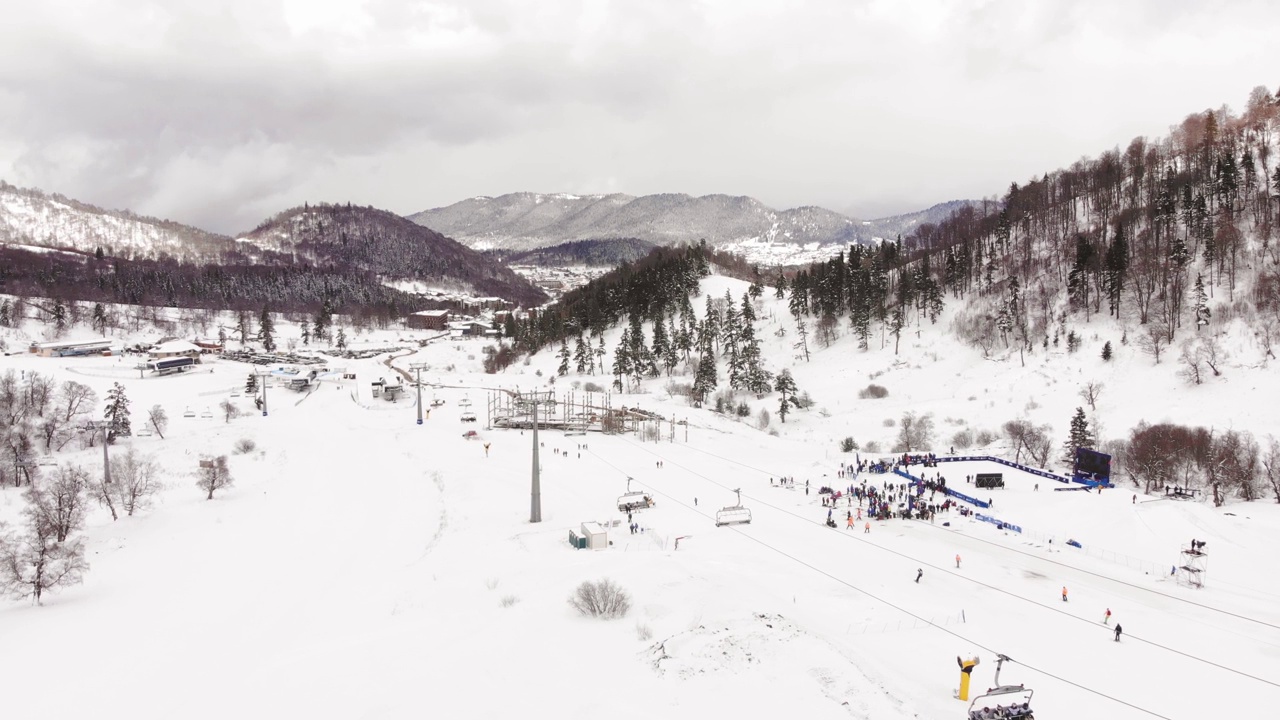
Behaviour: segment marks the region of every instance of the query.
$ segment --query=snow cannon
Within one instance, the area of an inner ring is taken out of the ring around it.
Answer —
[[[961,675],[958,698],[963,701],[967,701],[969,697],[970,676],[975,666],[979,665],[979,659],[975,657],[968,659],[963,659],[957,655],[957,662],[961,670]]]

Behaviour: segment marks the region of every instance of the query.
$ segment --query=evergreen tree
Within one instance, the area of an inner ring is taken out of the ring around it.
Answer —
[[[259,316],[259,328],[257,338],[262,345],[264,350],[269,353],[274,351],[276,347],[274,336],[274,324],[268,306],[264,305]]]
[[[1064,445],[1064,453],[1063,460],[1069,466],[1073,465],[1077,448],[1089,448],[1094,446],[1095,440],[1089,426],[1088,420],[1082,407],[1077,408],[1070,422],[1069,438]]]
[[[691,393],[692,398],[697,406],[701,407],[705,402],[708,396],[715,390],[717,383],[717,371],[714,354],[710,348],[704,347],[701,352],[701,356],[696,373]]]
[[[302,343],[305,346],[309,345],[311,335],[310,324],[304,317],[300,324],[300,331]]]
[[[678,338],[679,334],[674,325],[674,320],[672,317],[667,331],[668,337],[673,339],[668,342],[665,352],[662,356],[662,362],[668,376],[672,374],[679,363],[681,355],[678,346],[678,342],[673,338]]]
[[[336,337],[336,347],[339,349],[345,349],[347,346],[347,339],[345,329],[339,326]]]
[[[558,376],[564,376],[568,374],[571,355],[566,339],[562,339],[560,348],[557,356],[560,361],[557,371]]]
[[[699,345],[706,346],[705,340],[710,339],[715,345],[715,349],[718,355],[719,349],[719,339],[721,324],[720,316],[714,307],[710,295],[708,295],[706,301],[706,307],[704,317],[700,326],[702,330],[703,336],[699,341]]]
[[[105,307],[99,302],[94,304],[91,323],[95,330],[100,333],[105,334],[107,324],[108,320]]]
[[[60,335],[67,329],[67,310],[61,299],[55,299],[52,314],[57,334]]]
[[[1211,311],[1207,303],[1208,298],[1205,290],[1203,280],[1201,275],[1197,274],[1194,290],[1196,324],[1198,333],[1200,328],[1210,323]]]
[[[0,301],[0,326],[5,327],[10,327],[13,322],[12,303],[6,298]]]
[[[785,368],[779,372],[773,387],[781,395],[778,415],[784,424],[791,406],[799,407],[799,402],[797,398],[798,390],[795,382],[789,370]]]
[[[225,349],[227,338],[227,336],[225,328],[219,327],[218,334],[218,338],[219,346]]]
[[[797,332],[798,340],[792,347],[798,351],[797,358],[802,357],[806,362],[810,362],[810,354],[807,343],[807,339],[808,333],[807,326],[803,318],[797,318]]]
[[[312,337],[319,341],[325,339],[328,335],[329,329],[332,323],[332,310],[328,301],[325,301],[315,315],[312,324]]]
[[[786,298],[787,287],[787,283],[785,275],[780,270],[775,281],[775,298],[780,300]]]
[[[574,355],[575,369],[578,374],[586,374],[589,368],[593,376],[594,374],[594,364],[591,353],[589,344],[582,333],[579,334],[576,341]]]
[[[671,342],[666,326],[661,317],[654,320],[653,329],[652,352],[652,356],[660,360],[664,366],[671,347]]]
[[[633,368],[629,355],[631,347],[631,336],[630,327],[623,331],[614,354],[612,373],[615,377],[614,388],[621,393],[624,389],[623,379],[631,374]]]
[[[107,435],[107,441],[113,443],[117,437],[131,435],[129,401],[125,393],[125,388],[117,381],[107,393],[107,402],[103,418],[108,422]]]
[[[245,311],[240,311],[237,315],[237,321],[236,332],[238,333],[240,342],[242,345],[246,344],[251,330],[251,322],[249,313]]]
[[[600,372],[603,376],[605,372],[604,359],[607,353],[605,345],[605,341],[602,334],[598,336],[599,343],[595,350],[595,357],[599,367]]]
[[[1110,341],[1104,342],[1104,345],[1101,354],[1101,358],[1105,361],[1110,361],[1112,358],[1112,346]]]
[[[905,325],[905,320],[901,305],[895,305],[890,323],[890,331],[895,339],[895,356],[899,351],[899,347],[901,332]]]

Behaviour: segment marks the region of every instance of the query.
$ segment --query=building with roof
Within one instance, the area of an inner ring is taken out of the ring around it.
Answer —
[[[202,351],[200,347],[190,342],[183,340],[171,340],[152,347],[148,352],[148,357],[153,360],[178,357],[187,357],[198,358]]]
[[[30,353],[37,354],[42,357],[63,357],[83,355],[92,355],[109,353],[111,348],[111,340],[104,338],[94,340],[33,343],[29,349]]]
[[[413,329],[446,330],[450,315],[448,310],[424,310],[410,314],[407,318],[407,326]]]

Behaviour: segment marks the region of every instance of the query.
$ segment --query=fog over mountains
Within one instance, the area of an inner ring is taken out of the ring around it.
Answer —
[[[592,195],[546,194],[523,192],[493,197],[482,196],[412,214],[408,218],[475,248],[524,250],[588,238],[631,237],[663,246],[706,239],[711,246],[727,247],[742,243],[821,247],[872,242],[879,238],[892,238],[925,222],[936,222],[967,200],[944,203],[920,212],[872,221],[859,220],[821,207],[808,206],[776,211],[750,196],[661,194],[636,197],[624,194]]]

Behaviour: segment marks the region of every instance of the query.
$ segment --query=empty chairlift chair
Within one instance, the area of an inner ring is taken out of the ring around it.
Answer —
[[[738,500],[736,505],[724,507],[716,512],[716,526],[720,526],[738,524],[750,524],[752,517],[750,509],[742,506],[741,501],[740,489],[735,489]]]

